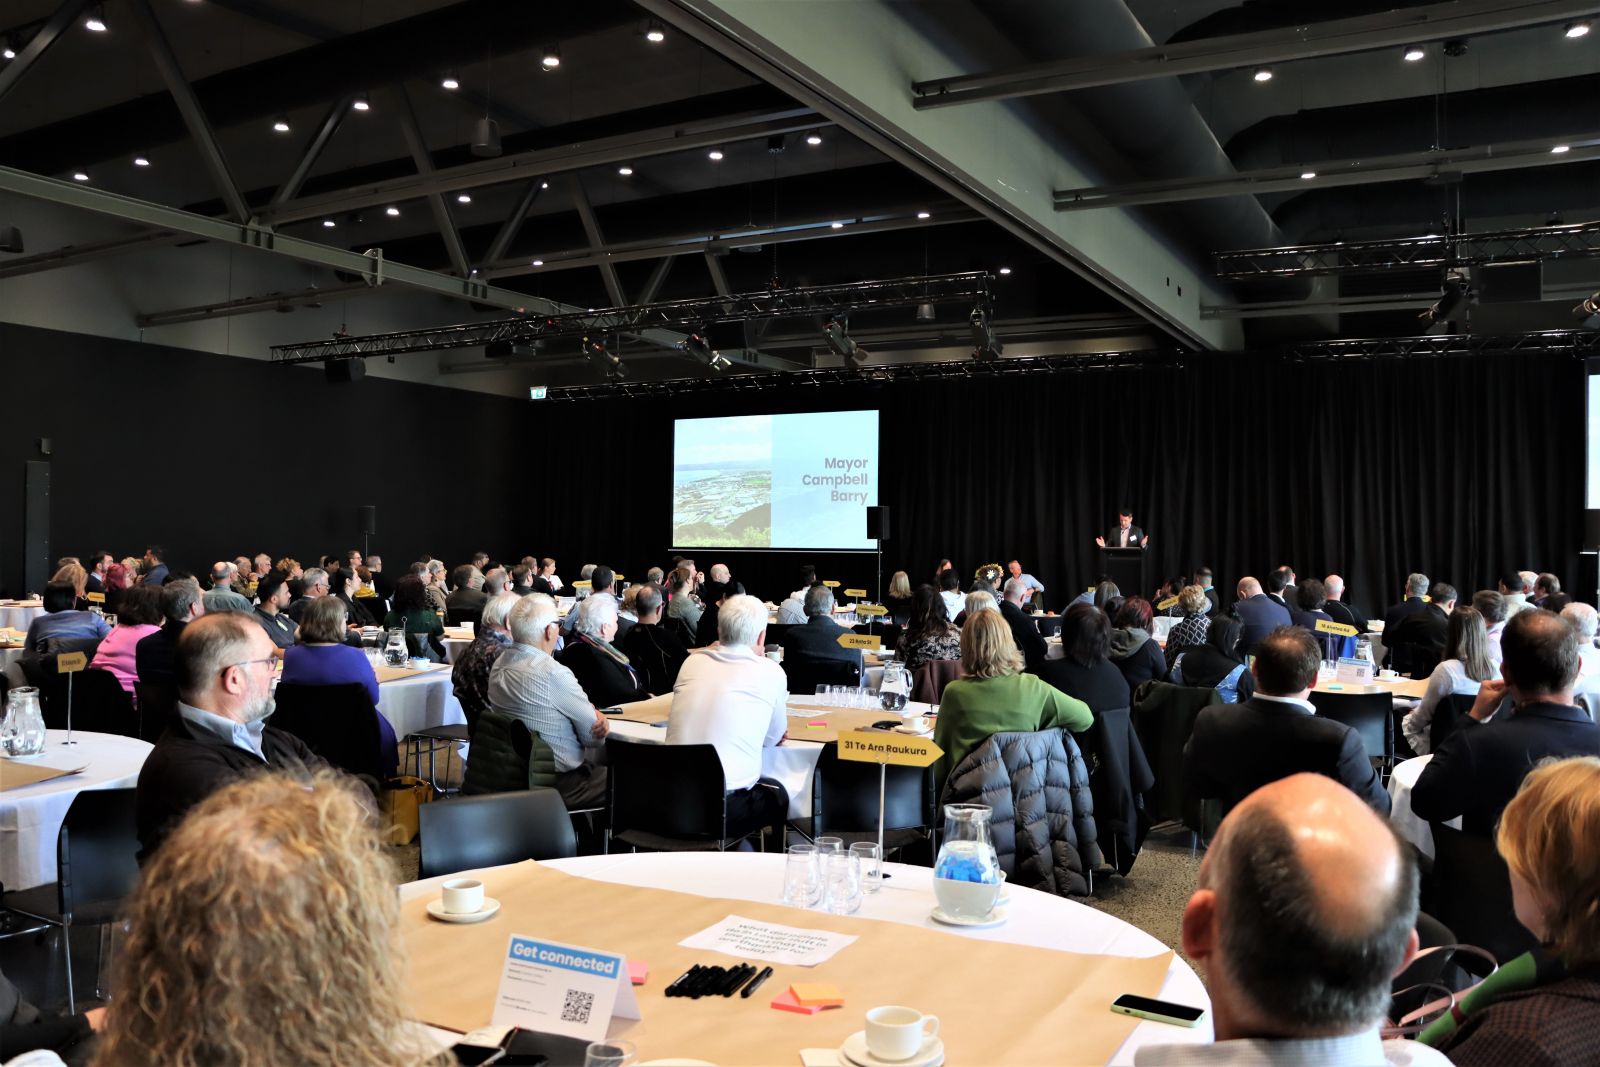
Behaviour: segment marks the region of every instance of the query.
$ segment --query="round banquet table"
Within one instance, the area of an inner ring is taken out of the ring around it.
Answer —
[[[65,768],[87,764],[85,770],[16,789],[0,789],[0,881],[8,890],[29,888],[57,880],[56,847],[58,833],[74,797],[81,791],[135,786],[139,772],[153,745],[135,738],[74,730],[74,746],[65,746],[66,730],[47,730],[47,746],[43,755],[21,762],[31,765]],[[0,787],[10,762],[0,760]]]
[[[1168,950],[1156,938],[1110,915],[1066,899],[1030,889],[1011,887],[1007,921],[998,927],[979,929],[946,927],[928,917],[933,904],[932,869],[889,862],[884,867],[891,876],[879,893],[865,894],[857,917],[924,927],[964,937],[1079,953],[1134,957],[1156,956]],[[777,854],[689,852],[616,854],[547,861],[544,865],[571,874],[613,883],[770,904],[779,903],[785,857]],[[1114,1064],[1131,1064],[1136,1050],[1144,1045],[1211,1042],[1213,1035],[1209,998],[1201,981],[1190,966],[1174,954],[1159,996],[1163,999],[1206,1008],[1207,1016],[1193,1029],[1142,1020],[1110,1061]],[[400,890],[403,901],[434,892],[448,875],[406,884]],[[996,995],[1002,995],[1007,976],[994,976]],[[773,1062],[794,1062],[795,1055],[774,1053]],[[448,1031],[431,1031],[444,1042],[455,1039]],[[596,916],[597,938],[602,936],[604,916]],[[1106,990],[1107,1004],[1118,992]]]
[[[1435,853],[1430,823],[1416,816],[1412,810],[1411,793],[1418,779],[1431,760],[1431,754],[1402,761],[1392,768],[1388,789],[1391,797],[1390,821],[1396,832],[1416,846],[1420,852],[1431,859]],[[1450,827],[1459,829],[1462,821],[1458,818],[1445,823]]]
[[[0,605],[0,628],[9,628],[27,632],[33,619],[44,613],[41,601],[31,601],[19,604]]]
[[[419,730],[445,725],[465,724],[466,720],[459,701],[454,694],[450,669],[445,668],[418,671],[415,675],[380,683],[378,709],[391,724],[399,740]]]

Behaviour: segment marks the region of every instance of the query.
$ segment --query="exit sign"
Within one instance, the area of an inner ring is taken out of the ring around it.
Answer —
[[[529,394],[530,400],[542,400],[547,398],[548,387],[544,385],[530,386]]]

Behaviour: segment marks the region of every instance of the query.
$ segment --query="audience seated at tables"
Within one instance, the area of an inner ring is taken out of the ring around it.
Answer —
[[[82,650],[103,639],[112,630],[100,614],[74,608],[77,598],[72,582],[52,580],[47,584],[42,597],[44,614],[35,616],[29,625],[25,640],[25,649],[29,656],[45,656],[56,652]]]
[[[340,571],[338,587],[332,595],[344,605],[346,618],[350,627],[355,628],[376,626],[378,622],[363,603],[359,593],[362,587],[362,582],[358,572],[350,569]]]
[[[1575,694],[1593,694],[1600,690],[1600,649],[1596,649],[1595,640],[1597,628],[1600,624],[1600,616],[1592,606],[1577,601],[1563,605],[1559,613],[1574,629],[1578,639],[1579,673],[1574,688]]]
[[[1345,588],[1344,578],[1336,574],[1330,574],[1323,581],[1326,600],[1323,608],[1334,621],[1355,627],[1359,634],[1368,631],[1368,620],[1360,609],[1344,600]]]
[[[1600,729],[1583,709],[1574,705],[1573,690],[1579,665],[1576,635],[1568,622],[1551,612],[1529,607],[1508,620],[1503,637],[1502,679],[1482,681],[1472,709],[1440,747],[1417,780],[1410,797],[1414,814],[1433,823],[1461,818],[1463,831],[1487,837],[1530,770],[1543,758],[1600,755]],[[1509,694],[1511,707],[1501,707]]]
[[[108,565],[103,582],[105,601],[103,609],[107,614],[120,614],[120,607],[127,590],[136,584],[135,577],[124,563],[115,562]]]
[[[305,610],[315,600],[327,596],[330,590],[331,582],[330,576],[326,570],[320,567],[313,567],[303,571],[301,579],[301,591],[291,602],[287,610],[289,615],[298,625],[301,621]]]
[[[1448,619],[1456,604],[1458,594],[1452,585],[1436,581],[1430,586],[1429,601],[1423,609],[1407,614],[1391,632],[1386,628],[1383,639],[1386,646],[1391,652],[1391,663],[1395,669],[1412,677],[1427,677],[1442,657],[1448,634]]]
[[[602,564],[586,564],[583,569],[583,576],[582,580],[591,583],[587,589],[579,588],[581,595],[572,610],[562,619],[561,630],[565,645],[573,641],[579,616],[577,608],[591,596],[600,595],[614,597],[615,577],[614,571],[610,566]],[[618,615],[617,638],[613,638],[613,643],[631,627],[631,623],[623,624],[619,608]]]
[[[512,585],[511,591],[518,596],[525,596],[540,590],[535,587],[536,572],[533,568],[526,565],[519,565],[511,571]]]
[[[425,655],[432,651],[429,638],[442,636],[444,628],[437,614],[429,605],[422,579],[412,574],[397,581],[393,601],[383,623],[385,629],[401,628],[409,637],[416,636]]]
[[[189,623],[205,614],[203,597],[197,582],[191,578],[173,578],[162,586],[162,607],[165,621],[159,630],[141,639],[136,646],[136,671],[140,682],[158,685],[172,685],[175,679],[177,647],[182,632]]]
[[[604,803],[607,792],[603,742],[609,730],[608,719],[588,699],[573,672],[553,656],[559,634],[559,620],[555,600],[540,593],[520,598],[508,617],[513,643],[498,654],[490,670],[488,693],[491,709],[522,721],[538,733],[552,751],[557,774],[555,783],[569,809],[591,808]]]
[[[97,1067],[132,1067],[159,1064],[218,1067],[278,1064],[405,1067],[447,1063],[410,1016],[403,992],[405,973],[393,866],[363,797],[348,779],[326,770],[311,775],[263,774],[220,788],[198,804],[149,862],[128,909],[127,935],[116,961],[113,998],[93,1064]],[[247,624],[253,640],[267,644],[258,627]]]
[[[1536,576],[1528,572],[1508,570],[1498,580],[1497,590],[1505,600],[1508,619],[1518,613],[1534,606],[1530,601],[1530,596]]]
[[[139,863],[146,864],[170,831],[190,808],[229,782],[267,768],[316,768],[326,766],[297,737],[269,726],[265,721],[273,709],[272,684],[275,660],[273,646],[259,625],[241,615],[229,613],[197,619],[182,628],[175,659],[178,714],[155,744],[140,771],[136,793],[136,821],[140,844]]]
[[[452,570],[450,576],[451,590],[446,600],[447,611],[451,613],[462,611],[479,612],[488,599],[483,589],[485,577],[482,571],[470,564],[462,564]]]
[[[109,552],[101,550],[92,555],[87,565],[86,582],[85,588],[87,592],[98,592],[103,594],[106,590],[104,580],[109,568],[115,561]]]
[[[286,557],[278,560],[274,567],[284,577],[286,584],[290,591],[291,603],[302,595],[304,587],[304,570],[299,562],[292,558]]]
[[[1091,598],[1091,604],[1104,612],[1110,617],[1113,612],[1108,606],[1114,599],[1120,606],[1123,596],[1117,584],[1107,579],[1102,578],[1094,587]]]
[[[1439,704],[1454,694],[1476,695],[1482,682],[1499,676],[1499,669],[1488,656],[1486,629],[1481,615],[1471,607],[1459,607],[1449,615],[1447,635],[1440,662],[1428,677],[1427,687],[1418,705],[1406,715],[1402,723],[1403,735],[1415,754],[1424,755],[1431,751],[1430,729]]]
[[[1508,616],[1505,599],[1495,590],[1480,590],[1472,596],[1472,607],[1483,616],[1486,627],[1486,646],[1490,660],[1498,670],[1502,657],[1501,640]]]
[[[884,595],[884,607],[888,609],[887,621],[904,627],[909,621],[914,603],[913,592],[906,571],[894,571],[887,591]]]
[[[938,576],[939,596],[944,602],[948,619],[953,621],[965,609],[965,596],[960,590],[960,577],[953,567],[949,567]]]
[[[922,585],[916,589],[908,625],[903,629],[897,642],[896,655],[908,670],[914,670],[925,662],[937,660],[951,661],[960,659],[960,632],[949,620],[945,599],[930,586]]]
[[[424,579],[425,599],[428,606],[442,619],[448,615],[447,601],[448,596],[445,586],[446,573],[444,563],[435,559],[420,561],[424,573],[417,575]]]
[[[1302,771],[1322,774],[1345,785],[1382,815],[1389,814],[1390,800],[1357,732],[1348,725],[1317,715],[1308,697],[1321,665],[1322,648],[1309,633],[1299,627],[1285,626],[1273,630],[1257,646],[1252,667],[1256,690],[1250,699],[1238,705],[1210,705],[1200,711],[1184,753],[1182,792],[1188,808],[1197,809],[1201,800],[1220,800],[1224,814],[1260,786]]]
[[[788,810],[788,794],[778,783],[761,779],[763,749],[779,745],[786,737],[788,688],[784,669],[763,655],[768,614],[765,605],[755,597],[741,594],[726,599],[719,614],[718,644],[692,652],[680,670],[673,691],[666,744],[713,744],[722,763],[727,800],[728,835],[741,836],[759,827],[782,824]]]
[[[805,592],[804,608],[807,619],[806,624],[792,627],[779,642],[783,648],[785,660],[835,660],[852,663],[861,668],[863,661],[861,649],[842,648],[838,642],[839,636],[852,632],[833,621],[832,617],[835,605],[834,594],[830,588],[819,583]]]
[[[1173,665],[1169,680],[1176,685],[1216,689],[1225,703],[1233,704],[1250,699],[1255,690],[1254,679],[1239,648],[1243,629],[1238,619],[1223,614],[1211,620],[1205,644],[1183,650]]]
[[[1285,565],[1279,567],[1268,573],[1265,583],[1265,592],[1269,600],[1285,608],[1291,615],[1299,608],[1295,583],[1295,576],[1291,568]]]
[[[1215,617],[1220,609],[1220,596],[1214,587],[1214,572],[1208,567],[1200,567],[1195,572],[1192,582],[1202,588],[1209,604],[1206,614],[1210,617]]]
[[[703,608],[694,595],[697,587],[696,579],[692,568],[681,566],[674,570],[669,579],[669,597],[666,610],[666,618],[670,625],[677,627],[686,643],[694,640]]]
[[[543,592],[553,597],[563,594],[563,584],[556,571],[557,561],[553,558],[546,557],[539,561],[539,570],[534,583],[535,592]]]
[[[162,590],[158,587],[135,586],[124,596],[117,624],[98,645],[89,667],[110,671],[124,691],[132,695],[137,677],[136,651],[138,643],[144,638],[157,632],[164,618],[162,607]]]
[[[1166,664],[1169,669],[1186,647],[1204,645],[1211,622],[1209,614],[1210,602],[1201,586],[1193,584],[1182,587],[1177,593],[1181,618],[1168,632],[1164,652]]]
[[[380,758],[379,767],[391,774],[397,765],[397,739],[392,725],[377,709],[380,698],[377,678],[372,664],[362,648],[345,644],[345,606],[336,597],[325,597],[314,602],[303,614],[297,644],[284,651],[281,683],[321,686],[359,684],[365,687],[378,727]]]
[[[592,595],[579,603],[572,613],[577,616],[574,635],[567,641],[559,657],[561,663],[571,670],[591,703],[602,708],[648,699],[651,694],[642,675],[613,643],[617,632],[619,611],[616,599],[609,591]]]
[[[286,649],[294,644],[298,627],[294,620],[288,617],[286,609],[290,601],[290,595],[283,573],[275,570],[269,572],[260,579],[257,586],[259,602],[254,610],[256,620],[274,643],[279,655]]]
[[[1150,602],[1142,597],[1134,596],[1126,599],[1111,618],[1113,629],[1111,634],[1110,661],[1123,674],[1131,691],[1148,680],[1162,681],[1167,677],[1167,665],[1163,651],[1151,634],[1153,616]]]
[[[495,566],[484,572],[482,590],[486,599],[510,590],[510,576],[505,567]]]
[[[731,572],[725,564],[717,563],[712,565],[706,579],[698,590],[701,603],[707,607],[720,601],[723,597],[724,588],[732,581]],[[703,644],[709,644],[717,640],[715,627],[710,630],[710,636]],[[702,615],[701,627],[704,625],[704,615]]]
[[[1558,595],[1562,592],[1559,578],[1554,574],[1546,572],[1536,575],[1532,597],[1532,601],[1535,606],[1548,608],[1547,602],[1550,597]]]
[[[1103,612],[1088,604],[1076,603],[1070,606],[1063,617],[1061,635],[1063,657],[1058,660],[1047,660],[1039,672],[1039,677],[1063,693],[1083,702],[1097,717],[1102,711],[1131,708],[1130,687],[1121,670],[1109,661],[1112,632],[1110,621]]]
[[[976,588],[964,595],[962,610],[953,619],[953,624],[959,628],[964,626],[968,618],[973,614],[984,611],[1000,612],[999,602],[990,589],[986,585],[982,588]]]
[[[68,583],[74,592],[74,598],[70,607],[75,610],[84,611],[88,610],[87,590],[88,572],[75,558],[68,557],[59,562],[57,571],[52,575],[50,581]]]
[[[1239,580],[1236,589],[1237,598],[1231,609],[1232,615],[1240,621],[1242,628],[1240,647],[1241,653],[1246,655],[1253,654],[1255,647],[1268,633],[1279,627],[1292,625],[1292,618],[1286,607],[1280,602],[1270,599],[1262,590],[1260,582],[1254,577],[1247,576]]]
[[[1516,917],[1543,945],[1528,960],[1510,961],[1418,1038],[1441,1049],[1457,1067],[1500,1067],[1509,1063],[1529,1067],[1593,1067],[1600,1062],[1600,911],[1596,901],[1600,878],[1600,759],[1589,757],[1544,762],[1531,771],[1499,820],[1495,843],[1508,865]]]
[[[474,632],[473,640],[457,655],[452,670],[453,691],[462,706],[470,735],[480,715],[490,707],[488,695],[488,680],[495,659],[512,641],[508,622],[510,612],[522,598],[513,592],[499,594],[486,602],[480,622]]]
[[[163,585],[167,580],[168,568],[165,562],[165,551],[158,545],[149,545],[143,555],[141,573],[141,581],[147,584],[155,586]]]
[[[695,647],[705,647],[718,640],[717,614],[721,603],[728,597],[745,594],[745,589],[741,583],[731,580],[726,583],[708,583],[703,592],[704,607],[696,628],[695,639]]]
[[[1024,605],[1030,598],[1029,586],[1021,578],[1012,578],[1005,581],[1003,596],[999,606],[1000,613],[1010,627],[1014,643],[1023,654],[1025,670],[1035,674],[1046,659],[1047,647],[1037,625]]]
[[[1023,673],[1023,658],[1011,636],[1011,629],[998,611],[979,610],[970,612],[961,632],[962,662],[965,677],[949,682],[944,690],[934,730],[934,742],[945,752],[936,766],[936,793],[942,792],[944,781],[969,753],[994,733],[1031,732],[1057,727],[1081,733],[1093,724],[1092,712],[1084,702],[1067,695],[1036,676]]]
[[[1430,584],[1427,575],[1414,572],[1407,575],[1404,587],[1403,599],[1395,605],[1387,609],[1384,615],[1384,633],[1386,638],[1403,619],[1411,614],[1426,610],[1427,604],[1426,597]]]
[[[659,585],[642,585],[634,595],[633,608],[638,620],[621,639],[622,652],[635,669],[643,674],[645,687],[657,696],[672,692],[673,683],[678,680],[678,672],[689,655],[689,649],[677,635],[661,624],[661,613],[667,603]]]
[[[1184,953],[1205,968],[1216,1043],[1142,1046],[1132,1061],[1141,1067],[1218,1064],[1355,1065],[1447,1065],[1449,1061],[1432,1049],[1413,1042],[1382,1041],[1379,1030],[1391,1002],[1391,981],[1417,954],[1418,877],[1413,860],[1384,821],[1349,792],[1316,774],[1293,774],[1251,793],[1224,819],[1202,863],[1197,888],[1182,913],[1181,934]]]

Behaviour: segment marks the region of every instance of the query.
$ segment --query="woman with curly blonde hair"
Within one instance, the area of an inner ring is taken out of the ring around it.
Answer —
[[[287,1064],[337,1064],[341,1067],[445,1064],[449,1057],[431,1051],[421,1030],[404,1019],[394,874],[366,809],[347,779],[330,771],[311,775],[261,774],[223,788],[196,806],[147,863],[130,908],[127,946],[117,965],[112,1002],[93,1067],[275,1067]]]

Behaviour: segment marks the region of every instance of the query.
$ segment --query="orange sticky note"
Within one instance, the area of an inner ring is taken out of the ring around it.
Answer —
[[[771,1002],[770,1006],[774,1009],[792,1012],[805,1015],[814,1015],[822,1011],[821,1007],[806,1006],[799,1003],[795,998],[792,990],[787,990]]]
[[[628,965],[631,985],[641,985],[646,983],[649,971],[648,964],[643,962],[629,960]]]
[[[790,992],[801,1006],[821,1008],[840,1007],[844,1005],[844,998],[836,986],[828,983],[797,983],[790,986]]]

